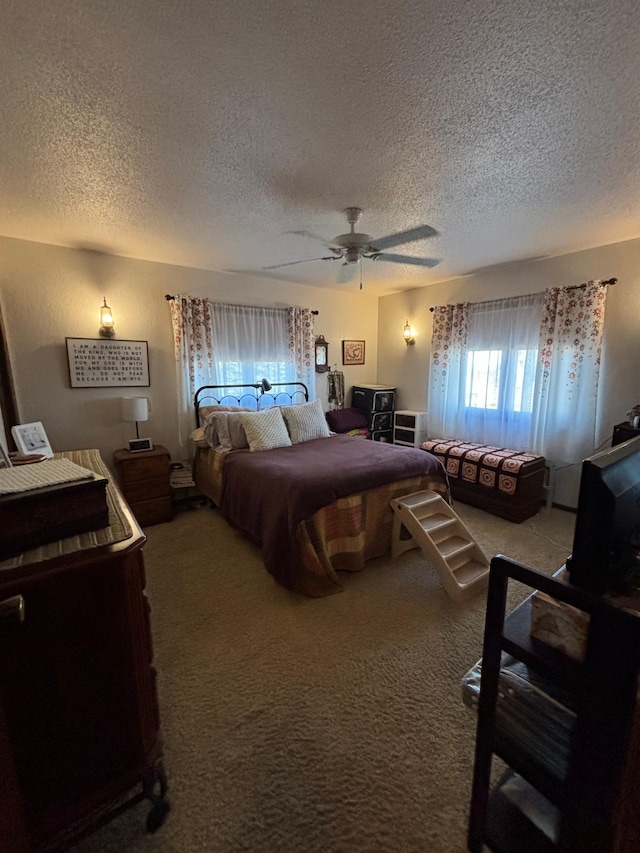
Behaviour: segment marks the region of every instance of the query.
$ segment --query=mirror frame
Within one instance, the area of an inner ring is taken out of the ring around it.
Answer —
[[[315,369],[316,373],[321,373],[328,372],[330,368],[328,353],[328,348],[329,344],[325,339],[323,335],[318,335],[315,340]],[[324,350],[324,360],[319,363],[319,351],[321,351]]]

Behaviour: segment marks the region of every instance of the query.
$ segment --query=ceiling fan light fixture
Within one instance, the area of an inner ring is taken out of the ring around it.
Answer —
[[[435,266],[439,261],[435,259],[388,253],[387,249],[406,243],[410,243],[436,236],[439,234],[432,226],[422,225],[373,240],[369,234],[356,232],[354,227],[364,213],[360,207],[349,207],[342,210],[351,230],[330,240],[326,240],[308,231],[300,231],[288,232],[323,242],[332,255],[304,260],[292,261],[264,267],[261,269],[268,270],[321,260],[342,260],[342,266],[348,266],[357,263],[361,264],[360,289],[362,289],[362,259],[364,258],[408,265],[428,267]]]

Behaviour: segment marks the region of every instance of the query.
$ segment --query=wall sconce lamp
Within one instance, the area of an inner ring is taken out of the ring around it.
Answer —
[[[113,338],[115,335],[114,322],[111,309],[107,304],[105,296],[103,306],[101,306],[100,313],[100,321],[99,336],[107,338]]]
[[[403,338],[407,346],[414,344],[415,340],[413,331],[407,319],[403,329]]]

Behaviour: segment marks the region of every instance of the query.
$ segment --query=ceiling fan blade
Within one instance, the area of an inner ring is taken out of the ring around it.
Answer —
[[[431,237],[438,236],[438,232],[432,227],[427,225],[423,225],[403,232],[400,232],[372,241],[370,245],[373,251],[382,250],[402,244],[424,239]]]
[[[275,269],[292,265],[311,262],[321,260],[338,260],[340,256],[324,256],[326,257],[315,258],[283,263],[281,264],[271,265],[262,267],[263,270],[268,270]]]
[[[373,257],[372,260],[379,261],[383,261],[428,267],[433,267],[440,263],[441,259],[429,258],[421,258],[395,254],[381,253]]]
[[[303,230],[298,231],[290,231],[285,233],[299,236],[303,236],[313,240],[319,242],[328,247],[335,245],[334,241],[331,239],[327,239],[321,236],[309,231]]]

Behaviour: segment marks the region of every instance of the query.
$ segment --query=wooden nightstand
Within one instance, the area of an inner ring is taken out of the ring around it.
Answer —
[[[623,442],[636,437],[640,435],[640,428],[633,427],[631,423],[626,422],[614,425],[612,439],[612,446],[615,446]]]
[[[140,525],[144,526],[169,521],[173,518],[172,493],[170,482],[170,453],[165,447],[157,445],[150,451],[134,452],[124,449],[115,452],[114,461],[119,470],[123,494]]]

